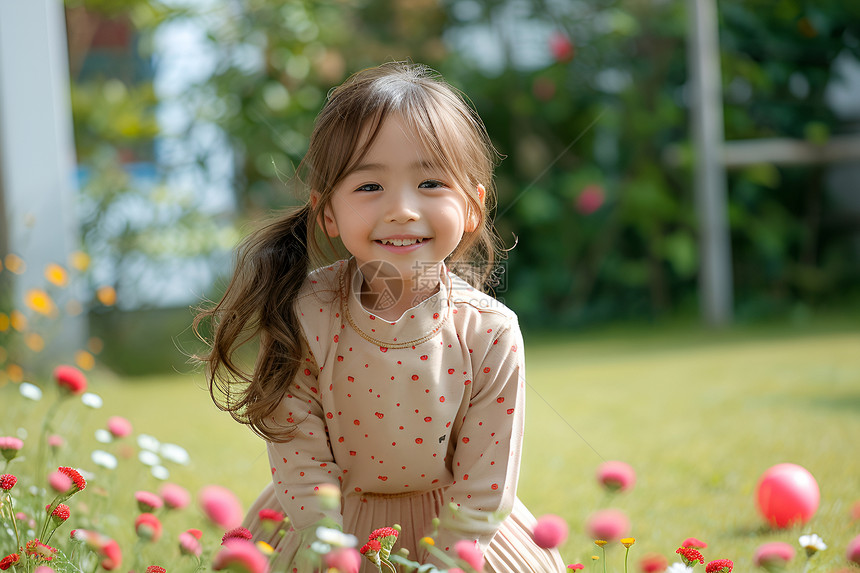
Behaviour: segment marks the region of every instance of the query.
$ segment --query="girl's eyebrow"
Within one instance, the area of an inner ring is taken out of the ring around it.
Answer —
[[[361,163],[350,170],[346,175],[350,175],[357,172],[374,171],[389,171],[390,167],[386,164],[382,163]],[[436,168],[436,164],[425,160],[417,160],[409,165],[407,168],[417,170],[419,169],[424,170],[431,170]]]

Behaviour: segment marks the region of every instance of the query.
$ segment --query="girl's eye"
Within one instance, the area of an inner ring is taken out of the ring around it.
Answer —
[[[356,189],[356,191],[362,191],[369,192],[381,190],[381,186],[377,184],[373,183],[369,183],[361,186]]]
[[[426,180],[419,185],[419,188],[438,188],[445,187],[445,184],[443,182],[436,180]]]

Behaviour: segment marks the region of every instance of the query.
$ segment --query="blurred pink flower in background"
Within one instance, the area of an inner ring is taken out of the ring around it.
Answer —
[[[199,494],[199,503],[204,512],[211,521],[217,525],[226,529],[230,529],[240,526],[243,518],[243,513],[240,502],[233,492],[224,487],[216,485],[210,485],[202,488]]]
[[[326,567],[335,569],[341,573],[358,573],[361,565],[361,556],[357,550],[353,548],[336,548],[324,556],[324,559]]]
[[[44,565],[39,565],[41,566],[37,566],[34,570],[34,573],[54,573],[54,569],[48,566]]]
[[[212,564],[212,570],[221,570],[228,569],[250,573],[268,573],[268,559],[258,550],[254,544],[249,541],[233,539],[228,541],[215,557]]]
[[[575,205],[578,212],[585,215],[590,215],[599,209],[604,203],[605,196],[603,187],[597,184],[590,184],[585,187],[576,198]]]
[[[107,422],[107,430],[116,438],[122,438],[131,434],[133,430],[132,425],[128,420],[120,416],[111,416]]]
[[[164,483],[160,489],[160,495],[166,506],[170,509],[183,509],[189,505],[191,497],[190,493],[183,487],[177,484],[171,483]]]
[[[202,548],[199,540],[201,536],[201,531],[190,529],[178,535],[180,552],[185,555],[192,555],[196,557],[200,556],[202,552]]]
[[[611,492],[630,490],[635,483],[636,477],[633,468],[628,464],[622,461],[607,461],[599,465],[595,476],[599,483]]]
[[[568,525],[561,517],[552,514],[548,514],[538,518],[532,532],[535,543],[540,547],[546,549],[556,548],[566,540],[568,533]]]
[[[58,493],[67,493],[71,487],[73,483],[71,478],[67,475],[59,471],[55,471],[50,474],[48,482],[51,488]]]
[[[572,570],[582,570],[585,568],[583,564],[579,563],[574,563],[576,564],[571,564],[567,566],[567,569]]]
[[[639,562],[639,568],[644,573],[659,573],[665,571],[668,566],[668,561],[666,557],[660,554],[653,553],[647,554],[642,557]]]
[[[163,529],[160,521],[153,513],[141,513],[135,520],[135,531],[140,538],[154,543],[160,539]]]
[[[586,522],[586,530],[589,536],[594,539],[600,539],[608,541],[613,541],[627,536],[630,530],[630,522],[628,517],[623,511],[616,509],[603,509],[595,512],[590,515]]]
[[[456,542],[454,548],[457,556],[471,567],[480,573],[483,569],[484,563],[484,556],[480,549],[475,542],[466,540],[461,540]]]
[[[142,490],[135,492],[134,497],[141,512],[150,512],[154,510],[159,509],[163,506],[163,501],[157,494]]]
[[[860,565],[860,534],[851,540],[847,546],[846,555],[847,560],[855,564],[856,565]]]
[[[9,436],[0,437],[0,452],[7,461],[10,461],[16,457],[23,446],[22,440]]]
[[[754,551],[753,561],[756,566],[762,567],[767,569],[784,567],[786,563],[792,560],[795,554],[794,548],[787,543],[781,542],[769,542],[761,545]]]
[[[702,549],[707,548],[707,543],[700,540],[694,537],[686,538],[681,547],[689,548]]]
[[[52,434],[48,436],[47,441],[48,444],[51,448],[56,449],[62,448],[65,444],[65,439],[61,436],[56,434]]]
[[[63,390],[72,395],[79,395],[86,391],[87,385],[87,381],[85,375],[81,371],[74,367],[67,365],[62,365],[54,368],[53,375],[58,386]]]
[[[556,32],[551,37],[549,41],[550,50],[555,60],[562,63],[568,62],[574,58],[575,54],[575,48],[573,43],[568,36],[560,32]]]

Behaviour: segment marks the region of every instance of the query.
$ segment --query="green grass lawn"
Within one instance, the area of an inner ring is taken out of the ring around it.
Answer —
[[[569,522],[572,534],[562,551],[567,561],[589,563],[596,548],[583,532],[583,522],[591,511],[607,505],[625,510],[630,517],[636,542],[631,551],[631,562],[647,552],[661,553],[672,559],[679,544],[691,535],[708,542],[705,559],[729,558],[736,562],[735,572],[752,570],[751,557],[757,544],[778,539],[797,546],[797,537],[808,530],[820,534],[830,547],[816,558],[814,570],[828,571],[844,563],[845,545],[860,532],[860,522],[851,522],[850,506],[860,499],[860,352],[860,328],[845,323],[836,328],[804,329],[785,328],[712,332],[697,328],[642,328],[577,335],[527,334],[528,402],[527,432],[519,495],[534,514],[557,513]],[[132,419],[136,430],[185,447],[193,456],[190,467],[175,469],[172,478],[192,489],[211,482],[231,487],[247,506],[268,480],[268,464],[262,442],[212,405],[199,374],[178,374],[129,380],[93,375],[93,388],[106,399],[102,417],[116,413]],[[790,461],[811,470],[821,489],[820,509],[809,525],[786,531],[767,531],[754,506],[756,481],[768,467]],[[594,472],[603,459],[628,461],[638,473],[634,490],[607,499],[594,481]],[[610,571],[622,569],[623,547],[609,550]]]

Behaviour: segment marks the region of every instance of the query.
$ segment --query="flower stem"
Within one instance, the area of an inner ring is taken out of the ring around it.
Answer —
[[[20,536],[19,531],[17,525],[17,519],[15,515],[12,501],[11,494],[7,492],[6,495],[10,519],[13,525],[15,533],[16,539],[16,547],[21,547]]]
[[[604,546],[601,546],[602,554],[603,565],[604,573],[606,573],[607,569],[606,568],[606,551]]]
[[[627,573],[628,571],[628,564],[629,546],[627,546],[625,552],[624,568],[624,572]]]

